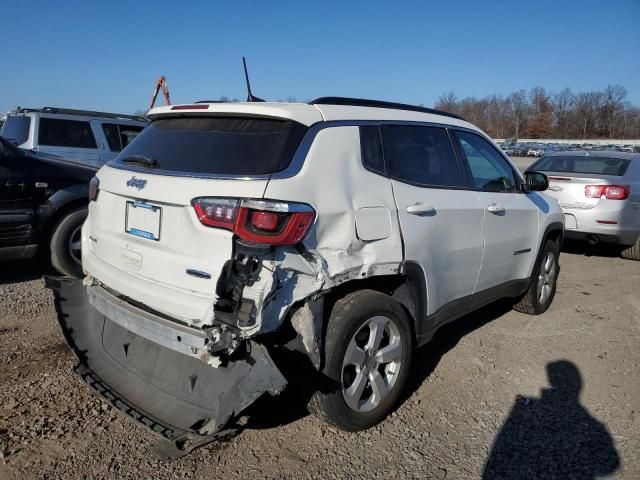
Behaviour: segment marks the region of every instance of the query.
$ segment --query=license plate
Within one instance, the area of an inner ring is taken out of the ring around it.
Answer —
[[[162,211],[161,207],[142,202],[136,202],[130,201],[126,203],[126,214],[125,231],[130,234],[151,240],[159,241],[160,236]]]

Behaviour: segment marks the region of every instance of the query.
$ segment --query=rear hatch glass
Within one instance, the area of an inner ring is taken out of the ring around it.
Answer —
[[[20,145],[26,142],[29,137],[29,131],[31,122],[31,118],[29,116],[19,115],[17,116],[9,115],[2,127],[0,131],[0,135],[15,145]]]
[[[628,159],[600,157],[592,156],[552,156],[543,158],[531,166],[531,170],[535,170],[555,172],[612,176],[624,176],[630,162]]]
[[[121,152],[111,164],[115,167],[133,169],[141,164],[131,163],[126,159],[141,156],[151,160],[152,168],[142,166],[143,170],[152,173],[175,172],[206,176],[213,175],[250,176],[270,174],[287,169],[307,127],[294,121],[258,118],[220,117],[182,117],[159,119],[155,121],[142,131],[138,137]]]

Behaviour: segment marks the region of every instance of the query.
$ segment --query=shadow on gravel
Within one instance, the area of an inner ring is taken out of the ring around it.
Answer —
[[[562,248],[562,252],[579,255],[583,255],[589,257],[594,256],[615,258],[620,257],[621,248],[615,245],[601,244],[591,245],[584,241],[565,239]]]
[[[586,480],[613,474],[620,467],[620,460],[612,438],[605,425],[595,420],[578,400],[583,380],[575,364],[565,360],[548,363],[546,368],[550,387],[542,390],[540,398],[529,398],[518,395],[508,418],[497,435],[483,473],[483,479],[541,479],[546,478]]]
[[[417,351],[413,359],[412,370],[408,380],[403,397],[403,401],[410,397],[434,371],[442,357],[456,346],[461,339],[477,329],[511,311],[514,302],[510,300],[501,300],[469,314],[439,329],[432,340]]]
[[[34,280],[39,278],[45,273],[51,272],[51,267],[47,266],[44,261],[37,259],[31,259],[33,260],[13,261],[0,261],[0,284],[16,283]]]

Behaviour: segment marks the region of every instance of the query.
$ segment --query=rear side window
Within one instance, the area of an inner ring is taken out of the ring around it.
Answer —
[[[628,159],[598,157],[588,156],[552,156],[543,158],[530,167],[533,170],[551,171],[556,172],[620,176],[624,175],[630,162]]]
[[[293,121],[258,118],[224,117],[183,117],[156,120],[142,131],[136,139],[121,152],[114,162],[119,165],[130,165],[121,161],[133,156],[142,156],[152,159],[155,163],[153,168],[161,170],[198,174],[229,175],[258,175],[275,173],[288,167],[301,140],[307,130],[305,126]]]
[[[481,137],[470,132],[457,131],[456,134],[468,163],[475,186],[478,189],[486,191],[515,191],[517,188],[517,179],[513,170],[509,164],[499,152],[487,141]]]
[[[130,143],[131,143],[144,128],[140,126],[136,126],[117,124],[113,124],[103,123],[102,126],[103,130],[111,151],[120,151]]]
[[[363,165],[369,170],[384,175],[386,174],[380,131],[378,126],[361,126],[360,129],[361,151]]]
[[[31,122],[31,118],[28,116],[18,115],[20,116],[12,116],[10,115],[2,126],[0,131],[0,135],[15,145],[20,145],[27,141],[29,137],[29,133]]]
[[[382,126],[384,150],[392,177],[401,181],[422,186],[463,187],[464,183],[447,131],[443,128],[435,127],[395,125]]]
[[[89,148],[93,149],[97,148],[95,139],[89,122],[85,121],[68,120],[40,117],[38,140],[40,145],[64,147],[85,148]]]

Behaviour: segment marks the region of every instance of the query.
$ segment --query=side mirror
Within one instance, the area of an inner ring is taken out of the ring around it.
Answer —
[[[544,174],[540,172],[532,171],[526,171],[524,174],[525,183],[524,187],[525,191],[544,191],[548,189],[549,185],[549,181],[548,177]]]

